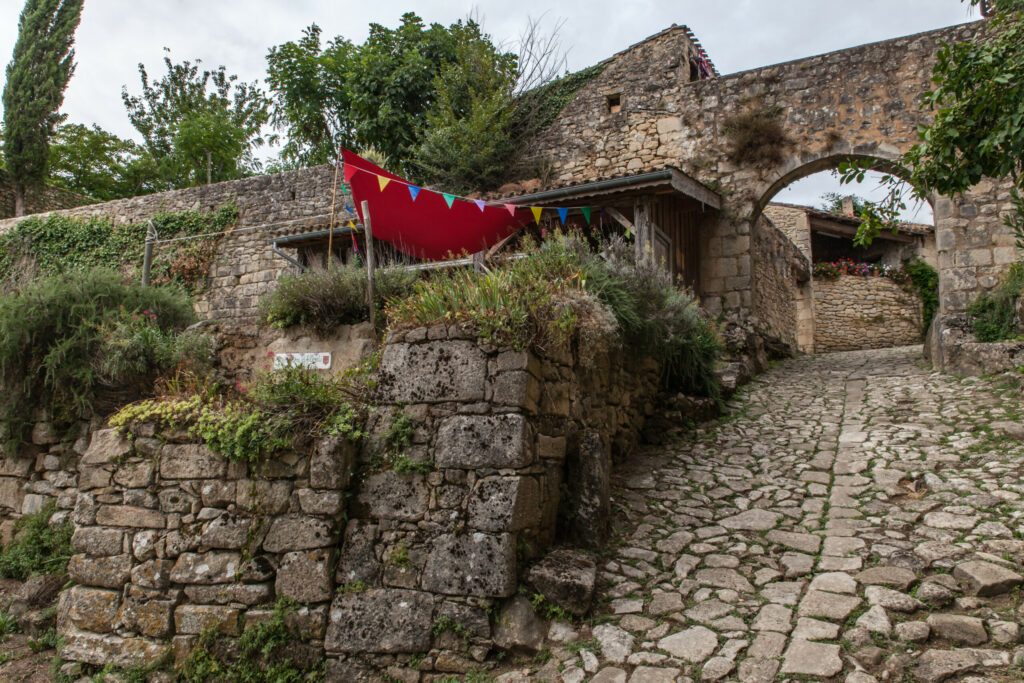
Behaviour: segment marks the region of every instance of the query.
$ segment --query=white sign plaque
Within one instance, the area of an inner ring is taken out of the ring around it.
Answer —
[[[332,360],[332,354],[327,352],[306,352],[304,353],[275,353],[274,358],[273,367],[275,370],[287,367],[302,367],[311,369],[324,370],[330,369]]]

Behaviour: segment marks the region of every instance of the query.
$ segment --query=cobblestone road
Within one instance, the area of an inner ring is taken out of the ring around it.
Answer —
[[[599,571],[600,603],[591,641],[555,650],[546,669],[567,683],[663,683],[694,680],[764,682],[781,680],[870,681],[1024,681],[1024,650],[1020,650],[1022,530],[1024,449],[1019,391],[990,380],[960,380],[925,370],[918,348],[819,356],[788,361],[758,379],[739,397],[734,415],[668,447],[649,448],[616,473],[616,546]]]

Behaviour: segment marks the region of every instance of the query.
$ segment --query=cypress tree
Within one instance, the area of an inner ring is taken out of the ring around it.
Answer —
[[[3,96],[5,139],[4,148],[7,169],[14,183],[16,216],[25,214],[25,189],[42,184],[47,172],[49,138],[63,118],[58,112],[63,100],[66,87],[74,71],[74,34],[80,20],[84,0],[27,0],[19,19],[19,32],[11,61],[6,68],[6,81]]]

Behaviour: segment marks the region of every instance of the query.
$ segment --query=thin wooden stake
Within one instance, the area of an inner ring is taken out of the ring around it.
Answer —
[[[340,147],[339,154],[336,159],[335,168],[332,191],[332,195],[331,212],[329,226],[328,250],[327,257],[327,268],[332,270],[333,254],[333,238],[336,215],[336,202],[340,164]]]
[[[375,290],[375,277],[374,272],[375,266],[374,245],[368,201],[362,200],[361,205],[365,236],[366,261],[368,284],[367,290],[369,307],[369,311],[371,327],[376,331]]]

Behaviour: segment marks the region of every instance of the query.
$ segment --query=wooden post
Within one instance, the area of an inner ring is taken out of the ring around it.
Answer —
[[[634,223],[636,231],[636,243],[635,243],[637,263],[645,263],[649,258],[653,258],[651,253],[653,249],[651,224],[651,208],[650,201],[646,199],[637,199],[634,205]]]
[[[374,250],[374,243],[372,233],[371,219],[368,202],[364,199],[361,204],[365,235],[366,263],[368,283],[367,290],[371,328],[376,329],[375,293],[374,278],[375,259]]]
[[[157,237],[157,233],[153,221],[150,220],[147,227],[144,249],[144,257],[142,275],[142,286],[145,287],[149,286],[154,248]]]

